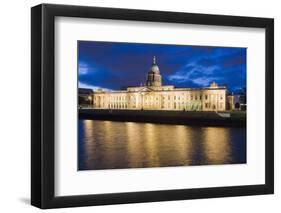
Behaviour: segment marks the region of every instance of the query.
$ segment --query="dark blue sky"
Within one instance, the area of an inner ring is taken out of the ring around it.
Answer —
[[[156,56],[157,62],[161,72],[163,85],[174,85],[177,87],[188,87],[195,88],[208,86],[211,82],[215,81],[220,85],[226,85],[231,92],[235,92],[241,88],[246,86],[246,48],[219,47],[199,46],[172,45],[154,44],[122,43],[110,42],[78,41],[78,73],[79,87],[88,88],[100,88],[116,90],[126,86],[138,86],[142,83],[145,83],[146,75],[151,66],[153,56]]]

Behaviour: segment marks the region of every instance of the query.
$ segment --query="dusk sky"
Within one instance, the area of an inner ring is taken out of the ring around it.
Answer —
[[[145,83],[147,73],[151,66],[153,56],[156,56],[156,60],[162,76],[162,85],[173,85],[176,87],[185,87],[192,88],[205,87],[214,81],[220,85],[225,85],[231,93],[239,91],[242,87],[246,87],[246,48],[213,47],[203,46],[170,45],[156,44],[120,43],[112,42],[78,41],[78,72],[79,88],[90,88],[95,89],[99,88],[113,90],[117,90],[123,87],[130,86],[139,86]]]

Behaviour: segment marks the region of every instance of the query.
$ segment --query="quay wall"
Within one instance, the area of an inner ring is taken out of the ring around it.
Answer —
[[[178,111],[149,110],[120,110],[98,109],[79,109],[79,119],[105,120],[116,121],[139,122],[157,123],[178,124],[192,125],[221,126],[246,126],[246,111],[222,112],[218,112]]]

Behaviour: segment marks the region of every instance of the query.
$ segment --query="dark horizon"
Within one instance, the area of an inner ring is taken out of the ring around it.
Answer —
[[[118,90],[125,87],[132,86],[139,86],[145,83],[146,75],[150,68],[153,56],[156,56],[158,65],[162,76],[163,85],[174,85],[175,87],[194,88],[206,87],[213,81],[217,83],[221,86],[227,86],[229,92],[239,93],[242,88],[246,88],[246,48],[230,47],[191,46],[183,45],[151,44],[128,43],[110,42],[78,41],[78,74],[79,88]]]

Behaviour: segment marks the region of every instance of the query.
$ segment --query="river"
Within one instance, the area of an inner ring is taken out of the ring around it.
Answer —
[[[84,120],[80,119],[78,128],[79,132],[78,149],[78,170],[114,169],[129,168],[163,167],[174,166],[205,165],[232,164],[239,164],[246,163],[246,127],[217,127],[195,126],[145,123],[105,121],[89,120]]]

